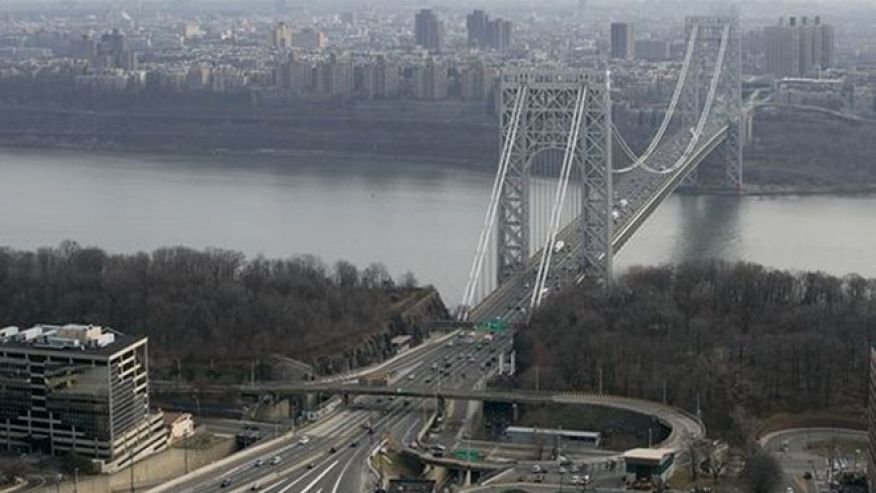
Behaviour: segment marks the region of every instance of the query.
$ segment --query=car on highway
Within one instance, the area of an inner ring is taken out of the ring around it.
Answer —
[[[538,464],[534,464],[532,467],[532,472],[536,474],[538,474],[544,472],[544,470],[542,466]]]
[[[258,458],[254,463],[254,467],[260,467],[264,465],[265,464],[265,460],[261,458]]]
[[[281,457],[279,456],[274,456],[271,460],[271,464],[274,465],[276,465],[280,463],[281,461]]]
[[[226,488],[232,484],[232,480],[229,478],[225,478],[221,481],[220,486],[222,488]]]
[[[315,466],[315,464],[311,462],[307,464],[307,469],[309,469],[309,470],[314,468]]]
[[[251,491],[257,491],[261,489],[261,485],[258,483],[254,483],[250,488]]]
[[[328,452],[329,454],[333,454],[337,451],[335,447],[333,446],[331,446]]]
[[[309,444],[310,439],[308,436],[304,435],[299,440],[299,444],[304,445],[306,445],[308,442]]]
[[[358,446],[358,442],[357,441],[353,441],[350,443],[350,447],[353,448],[357,447]]]

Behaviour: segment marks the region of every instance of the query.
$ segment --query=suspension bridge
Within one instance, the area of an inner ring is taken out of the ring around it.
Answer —
[[[742,102],[740,69],[741,49],[738,17],[698,16],[686,18],[685,32],[687,41],[683,62],[663,119],[647,147],[637,155],[612,122],[611,78],[609,72],[562,70],[509,70],[501,73],[500,93],[501,156],[464,294],[461,318],[474,321],[500,317],[510,320],[532,312],[551,291],[589,277],[610,284],[614,254],[622,248],[667,196],[685,181],[694,181],[697,165],[715,152],[723,166],[726,187],[739,190],[742,186],[742,148],[748,117]]]

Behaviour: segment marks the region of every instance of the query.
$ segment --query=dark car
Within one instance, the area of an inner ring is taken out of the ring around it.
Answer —
[[[229,478],[224,478],[220,484],[220,487],[225,488],[231,485],[232,484],[232,480]]]
[[[329,454],[333,454],[337,451],[335,447],[333,445],[329,450]]]
[[[356,441],[354,441],[350,443],[350,447],[353,448],[357,447],[358,446],[358,442]]]

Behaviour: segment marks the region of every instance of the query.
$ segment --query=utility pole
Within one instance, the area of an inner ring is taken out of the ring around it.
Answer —
[[[601,365],[598,369],[598,393],[599,395],[603,395],[603,369]]]
[[[79,470],[78,468],[74,468],[74,493],[78,493],[78,474]]]

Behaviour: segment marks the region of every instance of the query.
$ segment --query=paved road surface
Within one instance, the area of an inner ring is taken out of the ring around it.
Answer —
[[[806,447],[811,443],[834,440],[859,440],[863,442],[867,440],[866,432],[857,430],[826,428],[803,428],[784,430],[766,435],[760,439],[760,443],[763,448],[778,459],[784,471],[783,490],[788,493],[818,493],[830,490],[827,486],[827,470],[828,466],[826,458],[813,452]],[[866,468],[866,450],[862,450],[862,454],[857,464],[858,468]],[[814,476],[808,480],[803,477],[807,471]],[[850,458],[850,467],[854,458]]]

